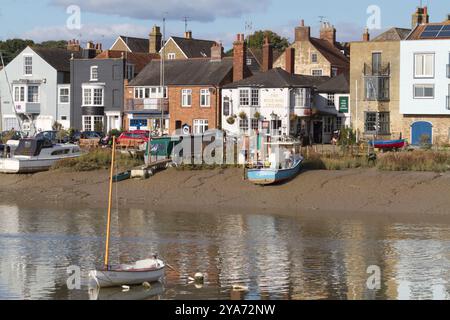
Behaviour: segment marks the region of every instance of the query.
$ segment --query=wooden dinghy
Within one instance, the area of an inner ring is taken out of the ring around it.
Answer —
[[[378,149],[399,149],[403,148],[406,144],[406,140],[404,139],[400,139],[398,140],[380,140],[370,141],[369,144],[371,146]]]
[[[301,166],[303,159],[302,157],[298,157],[291,168],[283,169],[275,169],[267,168],[255,169],[251,169],[247,171],[247,176],[248,180],[255,184],[260,185],[268,185],[280,183],[291,180],[300,172]]]

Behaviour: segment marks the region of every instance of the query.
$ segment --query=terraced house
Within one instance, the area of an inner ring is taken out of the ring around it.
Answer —
[[[450,15],[444,21],[439,23],[429,23],[417,25],[405,41],[401,42],[400,112],[403,116],[403,130],[405,137],[414,145],[420,145],[425,143],[440,144],[450,144]]]
[[[236,65],[236,59],[224,57],[223,48],[220,44],[214,43],[210,49],[209,58],[181,59],[169,60],[165,62],[165,88],[161,89],[160,75],[161,67],[161,61],[153,60],[127,87],[127,100],[125,113],[127,118],[126,129],[162,130],[166,133],[172,133],[176,130],[182,130],[186,133],[202,134],[209,129],[220,128],[221,120],[220,106],[221,96],[221,89],[223,85],[232,82],[233,76],[233,65]],[[236,68],[243,78],[245,62],[244,54],[240,54],[237,58],[241,68]],[[244,42],[239,42],[240,47],[244,47]]]
[[[70,126],[70,60],[73,54],[81,56],[83,52],[72,53],[71,51],[59,49],[48,49],[33,47],[27,47],[0,72],[1,126],[1,130],[20,129],[18,118],[23,125],[21,129],[32,134],[37,131],[51,130],[55,122],[62,124],[67,130]]]

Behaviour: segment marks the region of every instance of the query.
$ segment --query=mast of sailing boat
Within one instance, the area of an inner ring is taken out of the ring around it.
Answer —
[[[115,160],[116,138],[113,134],[112,155],[111,163],[110,182],[109,187],[108,208],[107,227],[106,242],[105,253],[105,257],[104,264],[105,270],[109,270],[109,246],[110,242],[111,220],[112,203],[113,185],[114,168]]]

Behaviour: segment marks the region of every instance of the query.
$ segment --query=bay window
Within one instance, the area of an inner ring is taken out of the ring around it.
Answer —
[[[14,97],[14,102],[40,103],[40,90],[39,86],[35,85],[30,85],[28,86],[15,86],[13,87]]]
[[[38,103],[39,101],[39,86],[28,86],[28,102],[31,103]]]
[[[17,102],[25,102],[25,86],[15,86],[14,89],[14,101]]]
[[[83,87],[83,106],[104,106],[104,88],[102,87]]]
[[[83,116],[82,119],[82,123],[83,131],[103,131],[104,127],[104,116],[100,116],[96,115],[98,116]]]

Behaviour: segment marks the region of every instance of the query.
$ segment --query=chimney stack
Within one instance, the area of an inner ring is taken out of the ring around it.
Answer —
[[[185,39],[190,39],[188,40],[192,39],[192,31],[186,31],[185,34]]]
[[[159,53],[159,52],[161,49],[162,33],[161,35],[160,27],[155,25],[154,25],[150,34],[149,35],[149,52],[150,54],[154,54]]]
[[[328,42],[334,46],[336,42],[336,30],[333,25],[332,25],[328,22],[323,22],[321,26],[320,33],[320,39],[328,41]]]
[[[262,71],[263,72],[265,72],[271,70],[273,67],[273,49],[270,43],[268,36],[266,36],[264,40],[263,51]]]
[[[286,65],[285,69],[288,73],[293,74],[295,74],[295,49],[291,47],[292,48],[287,48],[285,53]]]
[[[304,20],[302,20],[301,19],[300,26],[295,28],[295,42],[302,41],[309,41],[311,36],[311,30],[309,26],[305,26],[305,24]]]
[[[236,40],[233,45],[234,54],[233,61],[233,82],[239,81],[244,79],[247,75],[246,68],[247,68],[246,63],[247,51],[245,39],[244,34],[238,34]]]
[[[418,25],[424,24],[428,24],[429,22],[429,17],[428,10],[427,6],[423,7],[419,7],[417,8],[415,13],[412,16],[412,29],[413,29]]]
[[[369,29],[367,28],[365,28],[365,31],[363,35],[363,41],[365,42],[369,42],[370,40],[370,36]]]
[[[81,47],[78,40],[73,39],[68,41],[67,50],[73,52],[79,52],[81,51]]]
[[[211,51],[211,61],[213,61],[220,62],[222,59],[224,55],[224,53],[223,48],[221,43],[217,43],[217,42],[212,46]]]

